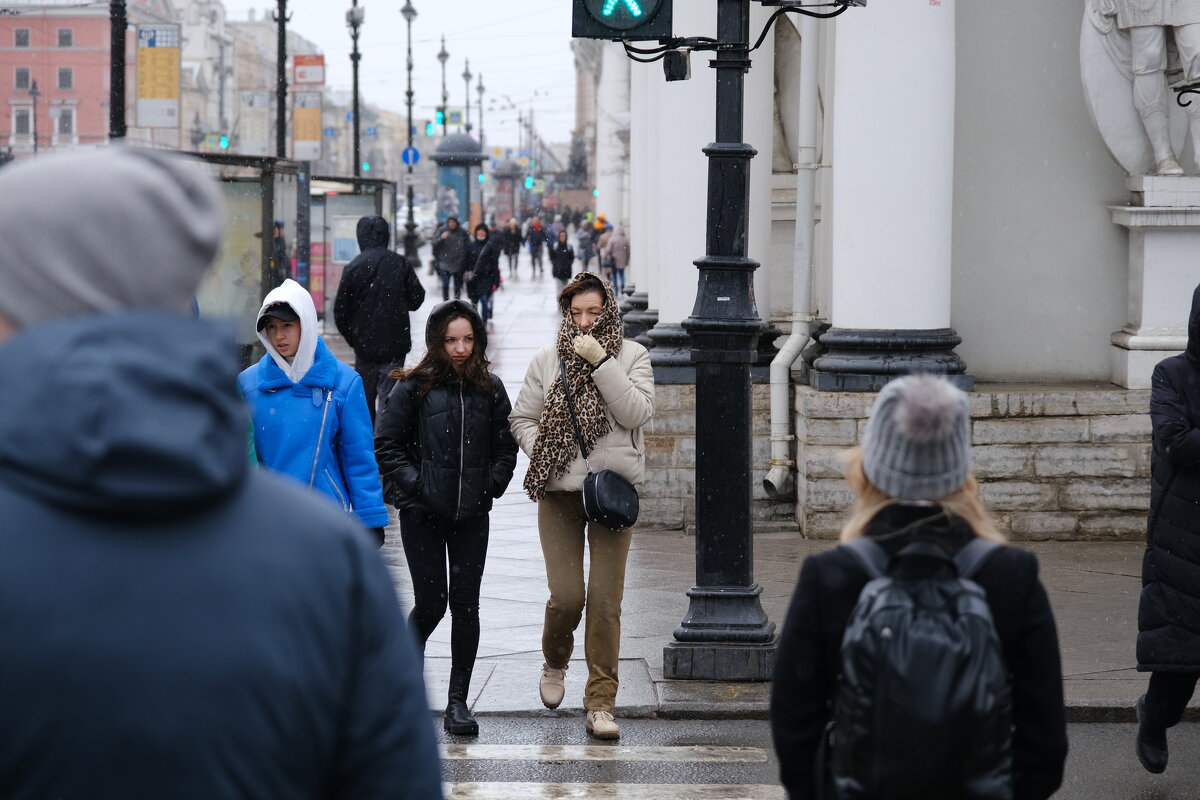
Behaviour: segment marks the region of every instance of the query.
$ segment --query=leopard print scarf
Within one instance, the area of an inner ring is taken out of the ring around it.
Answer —
[[[548,389],[523,487],[530,498],[536,502],[544,497],[547,481],[563,476],[579,453],[561,378],[557,376]],[[565,310],[564,317],[558,333],[556,345],[558,356],[565,365],[583,438],[590,452],[600,438],[610,432],[604,401],[591,376],[594,367],[574,353],[573,339],[583,333]],[[615,358],[623,345],[623,326],[612,285],[602,278],[607,301],[604,309],[589,333],[602,345],[609,356]]]

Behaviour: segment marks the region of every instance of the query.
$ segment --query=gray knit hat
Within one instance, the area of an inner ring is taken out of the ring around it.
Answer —
[[[225,224],[221,189],[200,164],[191,159],[119,145],[87,150],[66,151],[19,161],[0,169],[0,312],[20,328],[56,319],[127,309],[190,310],[198,287],[220,246]]]
[[[863,468],[867,478],[890,497],[913,500],[931,500],[949,495],[961,487],[969,475],[971,462],[969,408],[966,395],[947,381],[933,375],[914,375],[892,380],[881,390],[871,412],[862,442]]]

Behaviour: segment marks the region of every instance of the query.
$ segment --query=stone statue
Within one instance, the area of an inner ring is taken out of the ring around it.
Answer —
[[[1081,64],[1088,105],[1104,139],[1118,162],[1131,174],[1183,175],[1177,156],[1183,136],[1182,125],[1171,120],[1183,116],[1172,111],[1175,104],[1168,90],[1168,83],[1200,83],[1200,0],[1086,0],[1085,19],[1081,36]],[[1187,126],[1190,130],[1200,172],[1200,102],[1187,108]]]

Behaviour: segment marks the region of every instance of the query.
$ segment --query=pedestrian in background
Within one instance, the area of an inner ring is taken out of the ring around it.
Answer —
[[[557,290],[560,294],[569,279],[570,279],[575,258],[575,254],[568,241],[569,237],[567,230],[563,230],[559,234],[557,239],[549,253],[549,258],[552,268],[552,277],[556,280]]]
[[[544,248],[548,245],[549,241],[546,231],[542,226],[540,217],[534,215],[523,240],[528,244],[531,260],[531,278],[543,272],[543,265],[542,261]]]
[[[595,248],[597,235],[593,227],[589,225],[581,228],[578,232],[576,238],[578,257],[581,263],[581,267],[582,271],[590,271],[590,263],[595,255]]]
[[[334,318],[337,329],[355,353],[355,369],[362,379],[365,398],[372,423],[376,420],[378,405],[385,401],[394,382],[390,375],[393,370],[402,369],[411,345],[409,313],[420,307],[425,298],[425,290],[406,258],[389,249],[390,231],[386,220],[379,216],[364,216],[357,222],[357,237],[361,252],[345,267],[334,302]]]
[[[586,609],[585,656],[589,674],[583,697],[587,732],[601,739],[618,739],[620,729],[613,715],[619,683],[620,617],[626,564],[633,528],[617,531],[585,518],[582,505],[582,486],[588,470],[578,446],[559,365],[565,368],[582,435],[593,463],[618,472],[637,486],[644,480],[645,464],[642,429],[654,412],[654,381],[647,349],[623,338],[623,328],[611,285],[591,273],[578,273],[558,295],[563,319],[555,342],[541,349],[533,358],[510,419],[514,435],[531,460],[523,486],[531,499],[538,503],[538,522],[550,595],[546,607],[542,646],[545,661],[539,682],[540,699],[550,709],[563,701],[565,675],[574,647],[574,634]],[[591,558],[585,591],[584,556],[585,541]]]
[[[247,413],[236,387],[238,345],[231,327],[195,318],[192,301],[222,241],[225,223],[219,187],[200,164],[155,152],[114,146],[41,155],[0,169],[0,501],[0,602],[5,622],[0,628],[0,705],[10,722],[0,728],[0,784],[6,797],[148,798],[153,797],[441,797],[441,777],[420,668],[387,569],[362,527],[292,482],[250,467],[246,457]]]
[[[1192,600],[1200,591],[1200,515],[1196,514],[1200,497],[1200,353],[1200,286],[1193,292],[1186,352],[1160,361],[1153,370],[1150,412],[1152,426],[1151,493],[1138,620],[1137,654],[1138,670],[1151,672],[1147,692],[1138,699],[1137,709],[1139,724],[1135,750],[1140,762],[1150,773],[1163,773],[1168,763],[1167,729],[1177,724],[1193,694],[1200,672],[1200,608]]]
[[[272,256],[268,266],[268,280],[269,290],[278,287],[285,280],[291,277],[291,262],[289,252],[284,234],[285,224],[284,220],[276,220],[273,227]]]
[[[486,352],[487,336],[483,321],[469,303],[458,300],[441,304],[430,313],[426,329],[427,352],[414,369],[397,375],[400,381],[388,399],[375,446],[389,500],[399,509],[402,540],[416,599],[408,622],[422,650],[449,607],[452,617],[450,682],[443,728],[452,734],[476,735],[479,728],[466,703],[480,635],[479,596],[489,534],[489,513],[494,499],[503,494],[513,474],[517,449],[508,422],[511,405],[501,379],[490,372]]]
[[[522,235],[520,227],[515,217],[509,219],[507,225],[501,232],[501,240],[503,252],[506,257],[509,268],[509,277],[517,278],[517,269],[522,240]]]
[[[872,409],[861,448],[851,451],[845,479],[859,500],[840,537],[843,543],[869,536],[893,557],[911,543],[928,543],[951,556],[976,538],[1004,541],[978,496],[978,486],[970,471],[969,409],[966,395],[941,378],[925,375],[894,379],[883,388]],[[1045,800],[1061,786],[1067,744],[1060,658],[1055,623],[1034,554],[1010,546],[994,551],[971,578],[985,591],[1011,681],[1011,774],[998,776],[985,788],[945,787],[955,773],[931,770],[929,789],[916,797],[1010,797],[1016,800]],[[791,800],[812,799],[820,769],[818,757],[839,684],[841,648],[848,621],[870,576],[844,546],[805,558],[779,641],[770,708],[772,732],[781,767],[781,778]],[[887,758],[888,732],[876,732],[881,761]],[[955,731],[948,722],[947,736],[982,737],[981,731]],[[906,731],[898,729],[893,735],[898,753]],[[834,759],[842,735],[834,732]]]
[[[267,352],[258,363],[241,372],[238,384],[251,407],[258,462],[265,467],[287,475],[330,498],[345,514],[352,514],[383,543],[388,517],[374,455],[372,425],[365,399],[362,379],[353,369],[337,360],[318,334],[316,314],[310,293],[289,279],[266,296],[256,322],[260,340]]]
[[[457,217],[450,216],[435,235],[432,252],[442,284],[443,301],[450,300],[450,288],[453,283],[454,299],[460,299],[463,287],[463,275],[467,267],[466,262],[469,239],[465,230],[461,228]]]
[[[481,318],[485,325],[493,318],[492,304],[493,295],[501,281],[500,263],[501,247],[499,235],[490,233],[488,227],[481,223],[476,226],[468,255],[469,270],[465,275],[469,299],[477,305]]]

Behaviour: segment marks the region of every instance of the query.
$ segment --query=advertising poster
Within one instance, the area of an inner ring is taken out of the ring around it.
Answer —
[[[296,92],[293,98],[293,158],[299,161],[315,161],[321,159],[321,147],[323,130],[322,121],[321,94],[317,92]]]
[[[167,24],[137,26],[138,39],[136,69],[136,117],[138,126],[148,128],[179,128],[181,38],[179,25]]]
[[[238,136],[238,153],[246,155],[268,156],[272,133],[270,122],[272,97],[270,93],[265,91],[241,91],[239,117],[236,128]]]
[[[440,167],[439,172],[437,192],[437,218],[439,223],[445,223],[448,217],[455,216],[462,222],[469,211],[466,206],[468,171],[466,166]]]
[[[498,224],[502,225],[515,216],[514,199],[514,180],[510,178],[502,178],[497,180],[497,189],[494,199],[495,218]]]

